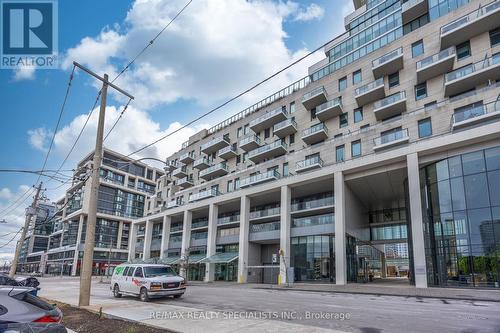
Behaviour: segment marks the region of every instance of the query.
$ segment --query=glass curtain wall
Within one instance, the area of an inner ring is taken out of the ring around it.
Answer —
[[[315,236],[307,236],[293,237],[291,240],[291,266],[294,267],[295,282],[307,281],[330,282],[335,283],[335,260],[334,235],[317,235]]]

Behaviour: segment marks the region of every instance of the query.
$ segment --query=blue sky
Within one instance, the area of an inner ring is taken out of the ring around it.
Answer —
[[[126,153],[179,126],[270,74],[343,31],[343,16],[353,7],[350,3],[337,0],[293,1],[195,0],[182,16],[157,41],[117,83],[137,97],[108,143],[111,148]],[[164,1],[87,0],[81,1],[59,0],[59,53],[61,68],[56,70],[38,70],[20,78],[11,70],[0,70],[0,83],[2,119],[0,123],[0,168],[39,169],[42,165],[44,156],[59,113],[73,60],[81,62],[99,73],[108,72],[112,76],[185,4],[186,0]],[[47,168],[57,168],[73,141],[96,96],[97,83],[79,72],[75,77],[54,149],[50,156]],[[164,159],[167,155],[176,150],[181,142],[201,128],[212,125],[293,81],[307,75],[307,66],[323,57],[319,54],[251,94],[177,135],[148,153]],[[0,231],[13,231],[22,220],[23,205],[6,216],[2,211],[15,199],[25,186],[31,186],[37,176],[0,173],[0,219],[7,218],[9,225],[0,225]],[[93,120],[64,169],[71,169],[76,161],[93,149]],[[107,105],[114,108],[109,110],[107,124],[111,122],[125,102],[112,93]],[[53,200],[62,194],[62,190],[45,192]],[[0,262],[2,255],[12,249],[0,247]],[[52,181],[45,187],[53,188],[59,184]]]

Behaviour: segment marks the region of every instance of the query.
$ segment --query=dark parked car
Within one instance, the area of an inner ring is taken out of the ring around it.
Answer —
[[[39,289],[38,287],[40,284],[38,280],[34,277],[31,276],[27,277],[19,277],[15,279],[9,277],[8,275],[0,273],[0,286],[21,286],[34,288],[31,292],[32,294],[36,296]]]

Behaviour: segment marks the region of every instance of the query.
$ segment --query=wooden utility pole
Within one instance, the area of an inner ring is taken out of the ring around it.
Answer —
[[[107,73],[102,77],[81,65],[76,62],[73,62],[74,65],[102,82],[101,95],[101,100],[98,123],[96,139],[91,176],[89,208],[87,216],[86,233],[84,248],[84,254],[82,260],[82,267],[80,275],[80,283],[79,306],[88,306],[90,303],[90,295],[93,266],[93,260],[95,241],[95,233],[97,214],[97,208],[99,185],[99,171],[102,163],[103,153],[103,143],[105,119],[105,114],[108,86],[123,94],[133,100],[135,98],[109,81]]]
[[[33,201],[31,206],[27,208],[26,216],[25,221],[24,227],[22,229],[21,236],[16,246],[16,249],[13,261],[12,262],[9,275],[12,279],[16,272],[20,254],[27,232],[30,226],[32,217],[36,214],[36,210],[42,186],[42,182],[41,181],[38,187]]]

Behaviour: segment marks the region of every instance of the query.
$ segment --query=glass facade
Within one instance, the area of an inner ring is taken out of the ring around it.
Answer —
[[[500,288],[500,147],[497,147],[452,157],[432,164],[421,169],[421,183],[424,219],[425,243],[428,280],[429,285]]]
[[[291,240],[291,267],[294,267],[295,282],[306,281],[310,281],[335,282],[335,244],[333,235],[317,235],[315,236],[309,236],[293,237]]]

